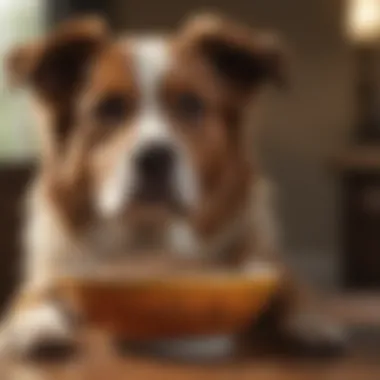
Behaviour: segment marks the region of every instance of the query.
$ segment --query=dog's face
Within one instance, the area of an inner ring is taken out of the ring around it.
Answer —
[[[232,173],[237,173],[243,161],[243,133],[241,123],[245,106],[257,89],[268,80],[281,80],[281,56],[276,45],[222,19],[202,17],[188,23],[176,34],[163,37],[128,37],[118,41],[113,40],[102,23],[96,20],[80,20],[65,24],[52,35],[38,44],[19,49],[10,56],[10,67],[14,79],[28,83],[33,91],[41,121],[43,164],[47,173],[59,183],[56,188],[72,187],[71,197],[80,197],[97,218],[136,218],[136,214],[152,217],[163,214],[181,218],[193,215],[214,199],[223,186],[223,177],[234,181]]]

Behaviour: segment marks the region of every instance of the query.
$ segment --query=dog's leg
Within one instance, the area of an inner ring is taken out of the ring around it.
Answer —
[[[313,290],[308,289],[307,285],[298,279],[298,276],[291,272],[288,267],[284,265],[279,255],[278,229],[275,222],[277,218],[273,214],[274,209],[270,190],[264,180],[257,184],[254,194],[251,213],[253,217],[251,225],[252,229],[239,257],[240,265],[245,271],[256,270],[261,267],[271,267],[278,268],[282,276],[278,292],[266,314],[262,319],[265,329],[275,333],[278,339],[283,340],[287,347],[298,348],[300,353],[323,354],[332,354],[340,351],[346,344],[345,332],[343,326],[328,315],[322,304]]]
[[[285,274],[280,284],[277,294],[263,319],[264,324],[267,317],[267,322],[266,327],[277,334],[279,340],[285,344],[285,348],[293,351],[298,354],[322,356],[330,356],[342,353],[346,347],[347,341],[346,332],[343,326],[329,314],[323,307],[323,301],[318,299],[317,295],[313,291],[309,290],[292,274]]]
[[[51,212],[44,202],[31,202],[24,237],[26,255],[23,262],[24,280],[6,312],[3,318],[0,330],[0,353],[5,354],[28,355],[40,354],[54,355],[67,352],[76,345],[75,334],[73,323],[73,314],[56,286],[57,272],[62,262],[72,250]]]
[[[343,326],[328,313],[323,306],[323,302],[313,291],[308,289],[301,281],[298,281],[294,274],[289,274],[286,269],[282,271],[280,269],[281,276],[277,291],[275,295],[257,324],[253,328],[254,333],[253,337],[258,336],[275,347],[279,346],[283,349],[291,353],[308,356],[334,356],[342,353],[346,347],[347,341],[346,332]],[[253,268],[250,270],[257,270],[257,267],[271,268],[270,263],[251,263],[245,268]]]
[[[12,305],[7,311],[2,323],[0,334],[0,350],[1,354],[35,358],[52,358],[61,357],[73,353],[78,344],[75,334],[75,320],[60,298],[55,296],[53,289],[45,288],[35,288],[27,286],[17,294]]]

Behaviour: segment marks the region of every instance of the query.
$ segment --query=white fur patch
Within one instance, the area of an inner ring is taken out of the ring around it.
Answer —
[[[300,314],[291,317],[287,322],[285,326],[286,331],[291,335],[311,345],[317,345],[325,343],[343,344],[347,340],[346,331],[341,326],[330,321],[320,315],[310,314]]]
[[[53,205],[50,204],[40,184],[36,183],[31,189],[27,201],[27,207],[26,222],[23,233],[23,239],[24,249],[26,254],[24,262],[24,286],[37,289],[49,286],[50,281],[58,274],[65,262],[65,261],[77,256],[79,248],[70,240],[60,222],[60,220],[55,213]]]
[[[169,242],[170,246],[174,251],[183,256],[187,258],[191,258],[200,254],[200,247],[198,239],[195,235],[193,229],[189,225],[184,222],[179,221],[172,224],[169,229]]]
[[[44,304],[12,316],[3,327],[0,337],[0,348],[3,353],[7,353],[11,352],[22,353],[26,352],[36,345],[42,342],[58,341],[71,342],[73,338],[69,324],[65,317],[54,305],[48,304]]]
[[[129,167],[124,160],[131,160],[130,154],[126,151],[118,164],[114,169],[112,175],[108,177],[102,186],[97,200],[98,208],[105,217],[113,217],[123,206],[124,202],[132,196],[134,179],[132,170]]]
[[[159,37],[146,38],[142,37],[134,40],[131,46],[136,78],[139,88],[141,108],[132,127],[136,132],[132,147],[126,148],[125,153],[120,159],[119,163],[103,186],[98,199],[99,209],[107,216],[114,216],[130,200],[139,179],[135,169],[135,158],[147,147],[154,144],[164,144],[170,147],[176,154],[176,167],[174,175],[174,187],[178,194],[180,200],[186,205],[194,205],[197,195],[196,176],[194,172],[184,144],[177,138],[168,122],[164,113],[161,108],[159,98],[159,87],[161,80],[170,68],[171,60],[169,48],[165,40]]]

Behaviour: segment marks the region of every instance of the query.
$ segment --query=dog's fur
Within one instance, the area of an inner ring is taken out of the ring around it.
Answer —
[[[89,18],[67,22],[44,40],[14,50],[8,60],[8,70],[11,82],[28,87],[31,91],[41,136],[41,166],[29,193],[25,243],[25,280],[3,323],[1,342],[6,349],[23,354],[47,343],[76,344],[74,328],[63,309],[58,307],[55,281],[60,269],[81,257],[107,259],[110,255],[141,249],[135,239],[142,227],[149,225],[154,236],[148,236],[155,248],[166,249],[187,256],[196,252],[204,257],[241,267],[243,271],[262,263],[269,263],[280,267],[267,185],[256,165],[248,160],[246,115],[248,106],[255,100],[262,86],[268,82],[280,84],[285,80],[285,65],[281,49],[275,39],[249,30],[221,17],[207,15],[190,19],[176,34],[165,36],[131,36],[115,41],[101,19]],[[330,346],[340,342],[341,337],[338,330],[324,320],[320,321],[304,287],[296,282],[294,276],[286,274],[278,296],[282,306],[276,318],[280,331],[295,340],[311,346]],[[135,166],[138,155],[153,144],[168,145],[175,155],[175,166],[170,176],[176,196],[165,202],[147,202],[138,196],[139,174]]]

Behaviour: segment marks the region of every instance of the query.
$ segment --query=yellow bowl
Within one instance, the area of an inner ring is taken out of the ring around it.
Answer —
[[[248,327],[265,307],[278,286],[280,275],[272,268],[260,268],[249,273],[221,273],[198,275],[169,276],[165,278],[135,279],[124,280],[99,278],[66,278],[63,283],[64,290],[92,325],[133,340],[145,340],[238,333]]]

